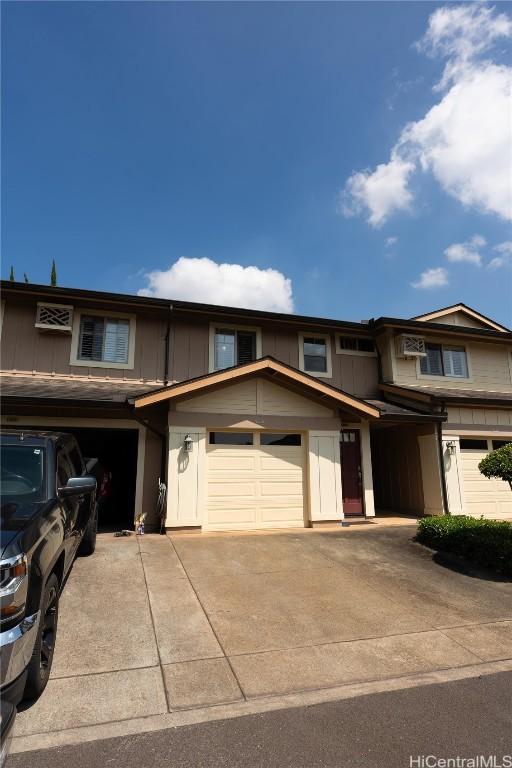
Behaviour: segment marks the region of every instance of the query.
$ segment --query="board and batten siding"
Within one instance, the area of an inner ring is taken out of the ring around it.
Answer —
[[[465,430],[469,429],[473,431],[481,428],[485,431],[486,427],[493,427],[492,432],[496,432],[496,428],[501,428],[512,433],[512,409],[498,408],[478,408],[449,406],[447,409],[448,416],[446,424],[443,425],[443,432],[448,432],[459,427]]]
[[[468,327],[478,329],[489,329],[489,326],[474,318],[460,311],[454,312],[431,319],[432,322],[449,325],[455,325],[463,327]]]
[[[321,417],[333,417],[333,411],[307,398],[290,391],[283,387],[261,378],[254,378],[179,402],[175,405],[177,411],[193,413],[225,413],[251,415],[257,414],[274,416]]]
[[[204,320],[186,320],[182,318],[173,318],[171,326],[169,359],[170,365],[169,376],[170,380],[178,382],[198,377],[208,373],[209,355],[209,323]]]
[[[339,388],[348,393],[363,397],[376,397],[378,390],[378,365],[376,356],[341,354],[336,353],[337,334],[331,332],[330,337],[332,372],[332,378],[322,377],[322,380]],[[295,368],[299,368],[299,334],[315,337],[315,333],[324,336],[324,332],[316,331],[306,328],[296,330],[282,329],[281,327],[271,328],[264,328],[262,330],[262,352],[263,356],[269,355]]]
[[[309,515],[311,522],[324,522],[340,520],[344,518],[343,507],[340,455],[340,436],[339,431],[321,431],[311,430],[308,437],[309,441]]]
[[[13,299],[8,297],[6,301],[1,342],[2,369],[31,373],[86,376],[103,378],[110,377],[116,379],[125,378],[131,380],[163,381],[164,357],[164,342],[166,331],[166,324],[163,318],[152,315],[137,315],[136,321],[134,365],[133,369],[112,369],[105,367],[74,366],[70,364],[72,334],[58,331],[44,331],[35,327],[37,305],[35,301],[27,302]],[[109,311],[119,312],[120,308],[117,304],[115,307],[103,307],[104,314],[108,317]],[[74,310],[84,313],[91,309],[99,310],[96,304],[93,308],[75,306]],[[126,310],[127,315],[134,314]]]
[[[502,392],[512,392],[512,363],[510,350],[505,345],[472,342],[468,343],[458,342],[451,340],[429,337],[428,341],[432,343],[456,344],[465,346],[467,351],[469,371],[469,379],[460,379],[452,377],[436,376],[425,376],[420,374],[419,361],[395,357],[395,383],[399,385],[434,388],[465,389]]]
[[[101,366],[71,366],[71,334],[55,331],[45,331],[35,328],[37,300],[8,296],[5,302],[1,344],[2,369],[30,373],[86,376],[106,378],[163,382],[165,358],[165,341],[168,319],[165,313],[137,310],[119,303],[108,305],[79,306],[70,300],[75,312],[100,311],[106,315],[115,312],[136,316],[134,367],[113,369]],[[214,322],[219,327],[224,326],[222,320],[216,323],[214,313],[207,317],[185,317],[175,314],[171,316],[168,377],[170,381],[183,381],[207,374],[209,369],[210,324]],[[378,392],[378,372],[377,357],[336,353],[337,333],[330,334],[331,348],[332,378],[324,378],[326,382],[358,397],[376,397]],[[315,332],[307,328],[291,329],[284,325],[254,322],[262,331],[262,356],[269,355],[294,368],[299,368],[299,333],[315,336]]]

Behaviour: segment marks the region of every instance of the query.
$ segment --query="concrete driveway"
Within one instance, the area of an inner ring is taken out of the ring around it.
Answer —
[[[76,561],[62,597],[59,632],[51,681],[40,700],[19,714],[13,752],[242,714],[449,679],[457,679],[512,668],[512,583],[470,577],[435,563],[430,552],[413,543],[414,525],[391,527],[354,527],[326,532],[312,530],[255,534],[184,535],[113,538],[111,534],[100,535],[96,555]]]

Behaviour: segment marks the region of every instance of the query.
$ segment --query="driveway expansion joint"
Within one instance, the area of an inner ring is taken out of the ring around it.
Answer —
[[[198,602],[206,618],[216,640],[223,653],[242,696],[243,700],[247,700],[247,698],[237,675],[214,627],[207,612],[191,579],[174,544],[171,539],[167,537],[169,542],[177,557],[187,577],[188,582],[195,595]]]
[[[158,660],[158,665],[166,703],[168,712],[171,712],[170,707],[169,696],[166,685],[162,661],[157,636],[154,617],[145,569],[144,559],[142,556],[140,541],[140,537],[136,536],[140,561],[141,561],[143,576],[146,590],[149,609],[155,645],[157,650]]]

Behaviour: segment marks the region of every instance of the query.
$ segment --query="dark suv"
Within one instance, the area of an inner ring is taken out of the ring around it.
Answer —
[[[0,436],[1,504],[0,618],[1,674],[1,698],[16,705],[22,698],[31,699],[40,695],[48,680],[52,662],[57,628],[59,595],[76,554],[90,555],[95,549],[97,522],[96,479],[86,474],[85,464],[76,440],[70,434],[13,430],[3,430]]]

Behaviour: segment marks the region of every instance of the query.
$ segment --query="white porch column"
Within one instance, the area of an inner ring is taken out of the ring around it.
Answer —
[[[339,444],[340,436],[339,430],[334,431],[309,431],[309,506],[311,522],[342,520],[344,516],[342,494],[340,452]]]
[[[459,436],[445,436],[443,439],[443,460],[447,491],[449,513],[452,515],[464,515],[463,484],[461,473],[460,440]],[[451,446],[447,447],[450,442]]]
[[[370,437],[370,431],[369,422],[362,421],[360,427],[360,442],[361,454],[362,480],[364,499],[364,509],[366,518],[375,516],[372,464]]]
[[[204,501],[204,486],[206,430],[201,427],[176,427],[170,426],[169,432],[167,510],[166,527],[191,526],[201,526],[203,521]],[[193,442],[192,450],[187,452],[184,448],[184,438],[188,434]]]

